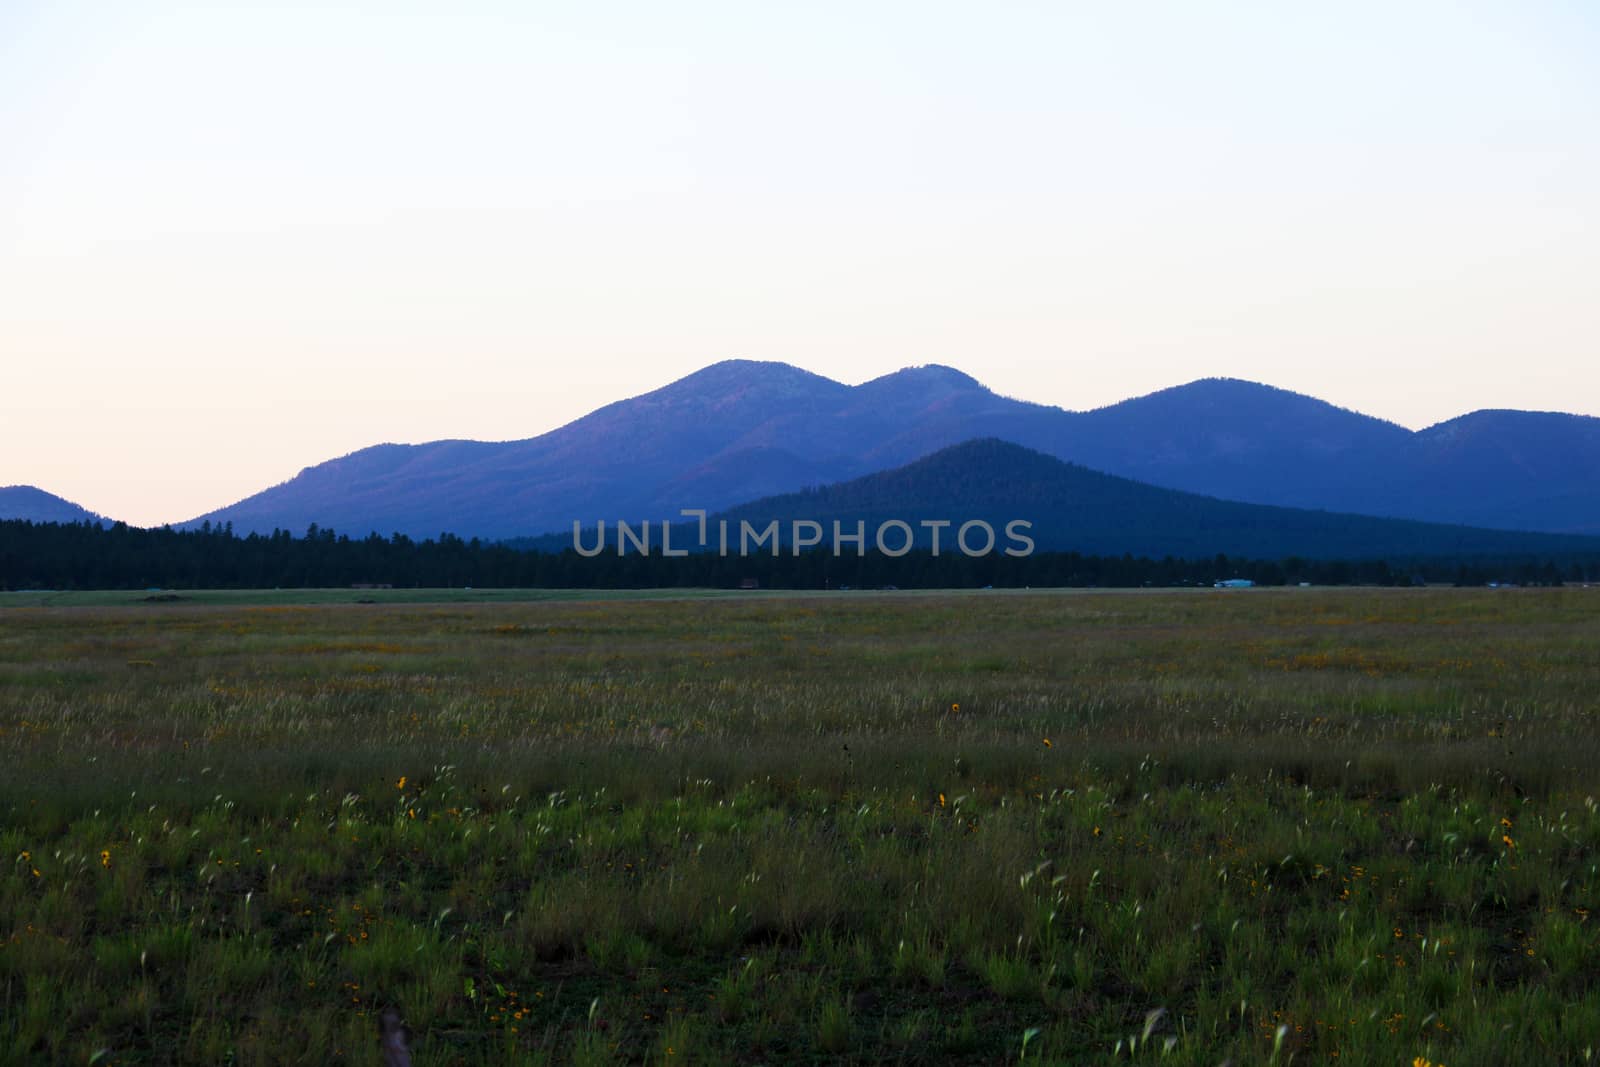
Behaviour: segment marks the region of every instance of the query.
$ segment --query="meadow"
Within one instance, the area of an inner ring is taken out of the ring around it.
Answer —
[[[147,602],[142,594],[0,597],[0,1063],[380,1064],[376,1015],[393,1005],[410,1024],[415,1064],[763,1063],[1562,1064],[1591,1062],[1600,1039],[1600,811],[1600,589],[1394,589],[581,598],[264,594]]]

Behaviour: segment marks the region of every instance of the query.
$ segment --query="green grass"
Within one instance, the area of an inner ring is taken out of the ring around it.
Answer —
[[[110,602],[0,609],[0,1063],[379,1063],[374,1016],[393,1003],[413,1028],[416,1063],[1107,1063],[1586,1063],[1600,1037],[1600,939],[1597,932],[1600,591],[1291,590],[1254,593],[555,598],[498,602],[291,603],[233,593],[175,603]]]
[[[490,604],[553,601],[591,601],[742,597],[773,595],[720,589],[563,590],[559,589],[476,589],[460,588],[210,590],[39,590],[0,592],[0,608],[141,606],[179,604],[225,606],[371,604],[385,605],[451,603]],[[809,595],[804,593],[784,593],[775,595],[795,596]]]

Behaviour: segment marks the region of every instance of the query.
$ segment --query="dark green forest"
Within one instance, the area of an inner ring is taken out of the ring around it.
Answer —
[[[1241,577],[1265,586],[1308,582],[1315,585],[1449,583],[1478,586],[1492,582],[1546,585],[1600,580],[1600,556],[1343,560],[1143,557],[1041,552],[1026,557],[938,555],[920,549],[894,558],[873,551],[836,557],[827,550],[744,557],[697,553],[682,557],[604,554],[587,559],[572,551],[529,551],[449,535],[418,542],[402,535],[356,539],[313,525],[299,538],[284,530],[238,537],[226,526],[181,530],[0,520],[0,589],[197,589],[324,588],[382,584],[399,588],[736,588],[753,585],[768,589],[1044,587],[1182,587]]]

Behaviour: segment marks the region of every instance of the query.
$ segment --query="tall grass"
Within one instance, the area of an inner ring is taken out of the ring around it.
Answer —
[[[1600,1034],[1600,947],[1595,933],[1600,595],[1587,590],[1485,591],[1284,591],[1241,595],[1049,595],[423,605],[156,605],[5,610],[0,620],[0,1018],[0,1063],[378,1063],[376,1014],[393,1004],[413,1029],[416,1063],[673,1062],[1220,1062],[1583,1063]]]

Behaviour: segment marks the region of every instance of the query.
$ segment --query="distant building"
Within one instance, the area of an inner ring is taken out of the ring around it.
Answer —
[[[1244,588],[1252,588],[1255,584],[1252,580],[1246,579],[1235,578],[1231,579],[1219,580],[1214,583],[1214,588],[1221,589]]]

